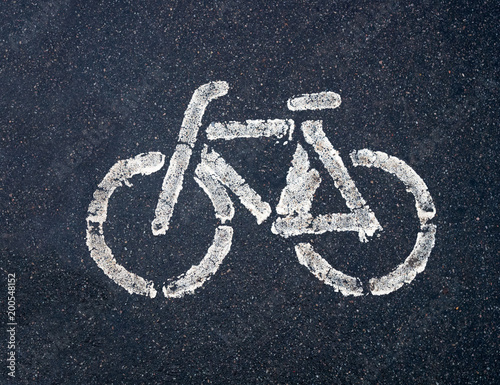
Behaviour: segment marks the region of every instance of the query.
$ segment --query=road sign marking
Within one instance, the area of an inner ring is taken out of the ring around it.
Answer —
[[[158,292],[154,289],[154,283],[128,271],[116,261],[112,252],[105,242],[103,225],[106,220],[108,204],[110,198],[116,189],[124,184],[131,186],[128,180],[133,176],[138,174],[145,175],[149,175],[159,170],[163,167],[165,159],[164,155],[158,152],[151,152],[144,154],[140,154],[131,159],[118,161],[110,170],[103,179],[94,193],[93,198],[88,210],[87,225],[87,245],[91,253],[91,256],[107,276],[124,288],[130,293],[145,295],[154,298]]]
[[[290,141],[292,138],[292,134],[294,130],[294,121],[290,119],[272,119],[268,120],[247,120],[243,122],[232,121],[228,122],[214,122],[209,125],[207,129],[207,138],[210,140],[214,140],[221,139],[230,140],[238,138],[248,138],[271,137],[281,138],[288,133]]]
[[[321,182],[321,178],[317,170],[310,168],[310,163],[307,153],[300,144],[297,144],[297,148],[292,161],[292,165],[289,170],[287,176],[287,184],[282,191],[279,202],[276,208],[277,213],[285,217],[283,218],[278,218],[273,224],[271,229],[273,233],[288,237],[303,234],[311,231],[311,225],[313,218],[310,212],[312,205],[312,200],[315,193]]]
[[[189,164],[192,153],[191,149],[194,145],[197,139],[198,131],[206,108],[211,101],[224,95],[228,92],[229,87],[227,82],[220,81],[206,84],[200,87],[194,92],[190,102],[185,112],[181,127],[179,134],[179,143],[176,148],[175,152],[170,161],[169,167],[163,183],[162,190],[159,197],[155,213],[155,217],[152,223],[152,231],[154,235],[161,235],[166,233],[174,208],[183,185],[183,176]]]
[[[294,111],[314,110],[331,109],[335,109],[341,105],[341,99],[340,95],[334,92],[321,92],[319,93],[305,94],[300,96],[294,97],[289,99],[287,103],[289,110]]]
[[[154,235],[158,235],[165,234],[168,229],[169,223],[182,188],[183,184],[184,174],[189,164],[189,161],[192,154],[191,148],[186,144],[178,144],[174,153],[170,160],[168,169],[162,185],[162,189],[159,198],[155,213],[155,218],[152,223],[152,231]]]
[[[185,112],[178,138],[179,143],[185,143],[193,147],[197,139],[199,127],[200,127],[205,110],[210,102],[227,94],[229,87],[228,83],[223,81],[219,81],[217,82],[211,82],[196,89]]]
[[[295,248],[299,263],[307,267],[315,276],[326,284],[332,286],[335,291],[340,291],[345,296],[349,295],[358,296],[363,295],[363,289],[361,284],[357,278],[345,274],[333,268],[327,261],[314,251],[311,245],[307,243],[299,243]]]
[[[198,184],[205,192],[211,201],[215,209],[216,217],[220,219],[222,223],[229,221],[233,218],[235,212],[233,204],[224,186],[214,177],[212,169],[205,162],[201,162],[197,167],[195,171],[196,176],[195,180]]]
[[[218,269],[223,260],[230,250],[232,241],[233,231],[232,227],[228,226],[218,226],[215,233],[214,239],[205,256],[199,264],[193,266],[184,274],[176,278],[175,281],[163,287],[163,293],[166,297],[175,298],[179,298],[187,294],[194,293],[195,290],[203,285]]]
[[[284,237],[339,231],[357,232],[360,241],[364,242],[382,228],[353,181],[338,152],[332,145],[323,130],[322,121],[310,120],[302,123],[301,128],[306,143],[314,149],[345,201],[351,213],[329,213],[313,217],[311,213],[312,201],[321,181],[318,171],[310,167],[308,152],[298,142],[276,210],[279,216],[271,226],[271,231]],[[201,262],[162,286],[165,297],[179,298],[198,289],[216,272],[231,248],[233,228],[225,223],[232,220],[235,209],[228,190],[235,194],[261,225],[271,214],[271,207],[219,154],[205,146],[201,152],[201,160],[195,169],[194,179],[208,196],[215,210],[215,216],[223,223],[216,227],[214,238]],[[166,157],[158,152],[150,152],[125,160],[118,161],[105,176],[95,192],[89,207],[87,221],[87,244],[92,257],[107,276],[131,293],[155,297],[157,293],[152,282],[142,278],[119,265],[105,241],[103,225],[106,220],[108,203],[115,189],[123,185],[131,186],[129,179],[138,174],[148,175],[162,169]],[[428,223],[435,216],[436,210],[426,185],[417,173],[403,161],[383,153],[364,149],[350,153],[354,166],[375,167],[392,174],[404,183],[408,192],[413,193],[420,228],[414,248],[408,257],[388,275],[369,279],[368,286],[373,295],[388,294],[411,282],[424,269],[435,242],[436,226]],[[200,87],[195,91],[184,115],[177,146],[170,160],[151,227],[154,235],[165,234],[179,196],[205,110],[210,101],[226,94],[228,90],[227,82],[211,82]],[[208,140],[268,137],[281,138],[288,133],[290,141],[295,123],[290,119],[272,119],[268,120],[247,120],[243,122],[211,123],[206,131]],[[307,243],[296,244],[295,251],[298,259],[312,274],[344,295],[363,295],[363,286],[360,280],[335,269]],[[331,91],[291,98],[287,103],[290,110],[312,110],[337,108],[341,102],[340,96]]]
[[[234,169],[215,151],[207,152],[207,148],[205,147],[202,153],[202,162],[208,167],[215,178],[237,195],[241,202],[256,218],[259,225],[271,214],[271,206],[266,202],[262,201],[260,195],[256,193]]]
[[[353,151],[350,155],[355,166],[375,167],[381,169],[394,175],[405,184],[407,191],[414,195],[417,214],[421,225],[414,248],[410,254],[403,263],[390,273],[382,277],[370,279],[369,284],[371,293],[375,295],[383,295],[394,291],[402,287],[404,283],[409,283],[415,278],[417,274],[423,272],[435,243],[436,226],[428,223],[436,214],[436,210],[431,196],[424,181],[412,168],[403,161],[397,158],[382,152],[376,152],[366,149],[358,151]]]
[[[319,216],[313,219],[309,212],[313,195],[321,180],[316,170],[311,170],[311,174],[305,173],[308,167],[307,153],[299,146],[296,152],[297,162],[292,164],[287,177],[288,186],[283,189],[281,207],[299,204],[299,210],[296,215],[289,211],[283,211],[287,217],[276,219],[272,231],[286,237],[307,233],[312,234],[321,234],[328,231],[353,231],[358,232],[359,239],[363,242],[367,242],[367,236],[372,236],[378,230],[383,230],[375,216],[359,192],[349,174],[337,150],[335,150],[323,131],[321,121],[305,121],[301,126],[306,142],[313,146],[325,167],[333,179],[335,186],[340,192],[351,212],[347,213],[332,213]],[[292,192],[299,194],[301,201],[294,198]],[[304,192],[310,202],[306,204]]]

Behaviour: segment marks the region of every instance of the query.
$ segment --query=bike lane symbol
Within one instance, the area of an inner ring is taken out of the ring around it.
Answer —
[[[365,242],[377,231],[382,231],[382,227],[358,190],[339,154],[333,147],[323,130],[321,121],[312,120],[301,123],[300,129],[306,142],[318,155],[351,212],[320,215],[314,219],[310,213],[313,196],[322,181],[317,170],[310,168],[307,151],[298,143],[276,211],[279,216],[272,222],[271,231],[286,238],[304,234],[319,234],[335,231],[352,231],[358,233],[360,241]],[[229,224],[234,216],[234,205],[226,190],[231,190],[261,225],[272,214],[271,206],[217,153],[205,145],[195,172],[195,180],[211,200],[216,216],[223,223],[215,229],[213,242],[200,262],[162,288],[165,297],[175,298],[193,293],[215,274],[231,248],[233,229]],[[106,244],[103,227],[107,217],[108,202],[115,190],[124,184],[130,186],[129,179],[136,174],[149,175],[162,169],[165,163],[165,156],[158,152],[149,152],[126,160],[118,161],[105,176],[94,193],[87,219],[87,243],[91,256],[106,275],[129,292],[154,298],[157,294],[154,283],[128,271],[116,261],[111,249]],[[417,274],[424,270],[435,241],[436,226],[429,223],[437,211],[423,179],[404,161],[384,153],[363,149],[349,154],[354,166],[375,167],[392,174],[404,183],[407,189],[414,197],[420,228],[414,248],[408,257],[388,275],[369,279],[370,292],[375,295],[388,294],[411,282]],[[151,230],[154,235],[165,235],[183,184],[184,176],[189,164],[205,110],[211,101],[227,94],[229,85],[222,81],[205,84],[195,91],[184,115],[175,151],[170,160],[156,208]],[[248,120],[244,122],[213,122],[207,128],[207,140],[266,137],[292,137],[296,125],[292,119],[273,119],[269,120]],[[359,278],[350,276],[334,268],[306,242],[295,245],[297,258],[313,275],[344,295],[363,295],[363,285]],[[341,96],[330,91],[299,96],[288,100],[288,107],[291,111],[332,109],[340,107]]]

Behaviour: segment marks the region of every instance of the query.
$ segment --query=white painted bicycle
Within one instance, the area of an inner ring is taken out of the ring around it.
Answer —
[[[305,140],[318,155],[344,200],[351,213],[332,213],[313,217],[310,212],[314,193],[322,181],[318,171],[310,167],[308,155],[304,148],[298,143],[276,210],[278,215],[271,225],[272,232],[285,237],[339,231],[357,232],[362,243],[382,229],[375,215],[366,203],[349,174],[340,156],[326,136],[320,120],[307,120],[299,126]],[[234,215],[234,206],[227,192],[231,191],[256,218],[258,224],[262,224],[271,215],[272,209],[219,154],[205,145],[195,171],[194,178],[211,200],[217,217],[221,223],[216,229],[212,244],[200,262],[162,288],[165,297],[181,297],[198,289],[216,272],[231,248],[233,232],[230,223]],[[105,240],[103,226],[107,217],[108,202],[114,191],[123,184],[130,185],[129,179],[136,174],[148,175],[159,171],[165,165],[165,155],[159,152],[148,152],[126,160],[120,160],[112,167],[98,186],[88,210],[87,225],[87,243],[91,256],[107,276],[129,292],[155,298],[157,291],[153,283],[127,270],[117,262]],[[414,248],[406,259],[386,276],[371,278],[368,283],[369,291],[375,295],[388,294],[411,282],[417,274],[423,271],[435,242],[436,225],[429,223],[436,213],[433,201],[423,180],[411,167],[401,160],[385,153],[363,149],[349,154],[354,166],[375,167],[394,175],[404,183],[408,191],[413,194],[420,227]],[[188,167],[205,110],[211,101],[227,94],[229,86],[225,81],[204,84],[195,91],[185,113],[174,154],[170,160],[156,208],[152,228],[153,235],[165,235],[182,187],[184,175]],[[248,120],[244,122],[213,122],[207,128],[207,140],[292,136],[296,124],[290,119]],[[295,248],[298,259],[314,276],[344,295],[360,296],[364,294],[361,280],[337,270],[315,251],[310,243],[298,243]],[[340,95],[332,92],[322,92],[295,97],[288,100],[288,107],[291,111],[334,109],[341,105]]]

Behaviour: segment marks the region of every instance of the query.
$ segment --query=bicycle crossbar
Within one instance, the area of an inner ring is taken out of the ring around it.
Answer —
[[[268,120],[247,120],[244,122],[231,121],[227,122],[212,122],[207,129],[207,138],[210,140],[216,140],[221,139],[230,140],[238,138],[248,138],[271,137],[281,138],[288,133],[290,141],[295,127],[293,119],[270,119]]]

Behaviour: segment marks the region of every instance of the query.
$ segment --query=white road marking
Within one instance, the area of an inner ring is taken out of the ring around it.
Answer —
[[[215,82],[211,82],[201,86],[194,92],[190,102],[185,112],[178,138],[178,142],[188,144],[193,147],[197,139],[198,132],[206,108],[211,101],[227,94],[229,87],[228,83],[224,81],[219,81]]]
[[[404,183],[408,191],[414,195],[417,212],[421,225],[425,224],[436,215],[436,210],[431,196],[425,183],[419,175],[408,165],[403,161],[395,157],[379,151],[375,152],[367,149],[357,151],[353,151],[350,155],[354,165],[357,166],[374,167],[379,168],[394,175]]]
[[[312,205],[312,200],[315,193],[321,182],[321,178],[317,170],[310,168],[310,163],[307,153],[299,143],[292,161],[292,165],[289,170],[287,176],[287,184],[282,191],[279,202],[276,208],[277,213],[286,217],[276,219],[271,228],[273,233],[287,237],[311,232],[311,225],[313,218],[310,212]]]
[[[321,121],[305,121],[301,126],[306,142],[312,145],[332,178],[333,178],[335,187],[339,190],[346,203],[347,207],[352,210],[350,214],[331,214],[321,219],[317,226],[328,231],[357,231],[361,242],[367,242],[367,236],[373,236],[376,231],[383,230],[373,212],[362,197],[350,176],[337,150],[335,150],[323,131]]]
[[[178,298],[188,294],[192,294],[196,289],[201,287],[218,269],[223,260],[230,250],[232,241],[233,231],[232,227],[228,226],[217,227],[213,242],[200,264],[192,266],[186,273],[180,276],[173,282],[168,285],[163,287],[163,292],[165,297],[174,298]]]
[[[173,214],[174,208],[179,196],[183,184],[184,174],[189,164],[189,162],[192,152],[191,148],[186,144],[178,144],[174,153],[170,160],[168,169],[162,185],[162,189],[155,212],[155,217],[152,223],[152,231],[154,235],[158,235],[165,234],[168,229],[170,219]]]
[[[335,150],[323,132],[321,121],[305,121],[301,127],[306,141],[314,147],[325,167],[333,179],[351,213],[334,213],[322,215],[315,218],[309,213],[314,193],[321,182],[319,175],[315,169],[308,172],[309,164],[307,154],[299,144],[287,177],[287,185],[283,191],[278,206],[279,210],[287,217],[277,219],[273,225],[272,231],[285,237],[298,235],[306,233],[311,234],[320,234],[330,231],[351,231],[358,232],[359,239],[364,242],[378,230],[383,230],[375,216],[358,191],[345,166],[337,150]],[[294,206],[298,208],[295,213],[290,209]]]
[[[357,278],[345,274],[333,268],[328,262],[315,252],[310,244],[304,243],[299,243],[295,248],[299,263],[305,266],[320,280],[333,287],[335,291],[340,291],[345,296],[351,295],[355,296],[359,296],[363,294],[363,289],[361,284]]]
[[[281,119],[272,119],[270,120],[247,120],[244,122],[229,121],[231,122],[214,122],[209,125],[207,129],[207,138],[210,140],[214,140],[221,139],[230,140],[238,138],[248,138],[271,137],[281,138],[289,132],[289,141],[294,130],[294,121],[290,119],[285,120]]]
[[[302,146],[298,145],[287,178],[287,185],[283,190],[277,208],[277,213],[286,217],[276,219],[272,226],[272,232],[286,237],[304,234],[320,234],[326,231],[358,231],[363,242],[366,235],[373,235],[375,230],[381,230],[380,225],[352,181],[338,153],[325,136],[321,127],[321,121],[306,121],[301,127],[307,142],[313,145],[321,160],[333,178],[335,185],[340,191],[352,213],[348,214],[327,214],[313,218],[310,212],[313,196],[321,181],[318,172],[310,167],[308,157]],[[370,292],[375,295],[389,294],[413,280],[417,274],[423,271],[435,242],[436,226],[426,223],[434,217],[436,211],[432,199],[424,182],[413,169],[401,160],[381,152],[366,150],[350,153],[354,166],[376,167],[394,175],[404,183],[408,191],[414,195],[417,214],[422,227],[413,250],[403,263],[390,273],[382,277],[369,279]],[[363,290],[357,279],[334,269],[323,257],[314,251],[312,245],[301,242],[296,248],[296,253],[300,263],[305,266],[319,279],[341,291],[345,295],[361,295]]]
[[[116,188],[123,185],[132,186],[128,180],[133,176],[139,174],[148,175],[162,168],[166,157],[158,152],[144,153],[130,159],[119,161],[113,166],[99,185],[94,194],[94,198],[89,207],[89,214],[87,218],[87,245],[91,253],[91,256],[107,276],[130,293],[154,297],[158,294],[154,287],[154,283],[126,270],[122,265],[118,264],[111,250],[106,244],[104,236],[103,225],[107,218],[107,209],[109,200]],[[213,242],[205,256],[199,264],[193,266],[185,273],[176,278],[167,286],[163,288],[163,292],[166,297],[181,297],[188,293],[192,293],[215,273],[230,249],[233,232],[231,226],[219,226],[216,230]],[[217,216],[226,220],[230,220],[233,214],[232,203],[224,190],[224,187],[209,174],[211,170],[201,164],[197,174],[200,179],[195,178],[208,194],[214,206]],[[228,204],[232,210],[227,211]]]
[[[310,169],[310,163],[307,153],[300,144],[297,144],[297,148],[292,161],[292,166],[287,175],[287,185],[282,191],[280,200],[276,208],[277,213],[281,215],[310,215],[310,210],[312,206],[312,199],[315,192],[321,183],[321,179],[318,171],[314,169]]]
[[[87,220],[87,244],[92,257],[108,277],[131,293],[155,297],[157,292],[154,288],[154,283],[128,271],[116,261],[104,238],[103,224],[106,220],[108,203],[115,189],[123,184],[131,186],[129,179],[136,174],[148,175],[161,169],[165,162],[165,156],[157,151],[145,154],[141,154],[133,158],[117,162],[106,175],[94,193],[94,198],[89,207],[89,214]],[[160,196],[152,225],[153,235],[165,234],[176,203],[182,187],[184,174],[188,166],[203,114],[210,101],[226,94],[229,85],[225,82],[213,82],[197,88],[185,113],[179,136],[179,143],[169,163],[169,167],[163,182]],[[187,293],[191,293],[205,282],[216,270],[231,248],[232,228],[228,226],[219,226],[216,231],[213,243],[199,265],[194,266],[162,289],[166,297],[180,297]],[[208,194],[214,206],[217,216],[225,221],[231,219],[234,212],[230,201],[222,186],[215,186],[214,179],[207,177],[208,167],[202,168],[198,171],[196,180]]]
[[[157,171],[163,167],[165,159],[164,155],[158,152],[149,152],[151,153],[142,154],[130,159],[118,161],[109,171],[98,186],[98,189],[94,192],[93,199],[88,209],[87,226],[87,245],[91,253],[91,256],[106,275],[129,292],[147,296],[154,298],[158,292],[154,289],[154,282],[146,280],[135,274],[128,271],[122,266],[118,264],[111,250],[107,245],[104,238],[103,225],[107,217],[107,209],[109,200],[116,188],[120,187],[124,184],[131,186],[128,179],[137,174],[148,175]]]
[[[206,145],[202,153],[202,164],[212,171],[211,172],[216,179],[228,188],[236,195],[237,195],[241,202],[256,218],[259,225],[271,215],[271,206],[266,202],[262,201],[260,195],[255,192],[245,181],[218,153],[212,150],[209,154]]]
[[[312,146],[332,178],[351,212],[325,214],[314,217],[310,213],[314,194],[322,182],[318,171],[310,167],[307,151],[298,143],[287,177],[287,184],[281,194],[276,213],[281,215],[272,225],[272,232],[287,237],[305,234],[320,234],[333,231],[357,231],[360,241],[364,242],[378,230],[383,230],[373,212],[362,197],[350,176],[341,158],[324,133],[321,121],[305,121],[301,126],[306,142]],[[115,189],[123,185],[132,186],[129,179],[138,174],[149,175],[164,167],[165,156],[158,152],[149,152],[126,160],[118,161],[105,176],[95,192],[89,207],[87,221],[87,245],[93,258],[106,275],[129,292],[154,298],[157,293],[152,282],[130,272],[118,263],[105,241],[103,227],[107,217],[108,202]],[[424,182],[412,168],[398,158],[365,149],[350,153],[354,166],[376,167],[394,175],[404,183],[408,191],[414,195],[420,228],[414,248],[407,259],[386,276],[369,279],[370,292],[375,295],[388,294],[411,282],[424,269],[435,242],[436,226],[428,223],[436,214],[433,201]],[[165,234],[179,196],[205,110],[210,101],[226,94],[228,90],[227,82],[212,82],[199,87],[194,93],[184,116],[176,148],[164,179],[152,226],[153,235]],[[271,213],[271,208],[219,154],[205,146],[201,155],[201,162],[197,165],[194,179],[208,196],[214,207],[216,216],[224,224],[234,217],[234,206],[226,190],[232,191],[261,224]],[[231,247],[233,228],[226,225],[220,225],[216,229],[213,241],[200,263],[162,287],[165,297],[179,298],[200,288],[218,269]],[[290,141],[294,130],[294,120],[249,120],[242,122],[212,123],[207,130],[208,140],[224,139],[270,137],[281,138],[288,133]],[[299,243],[295,248],[299,262],[310,270],[312,274],[344,295],[360,296],[364,293],[361,281],[335,269],[307,243]],[[289,110],[312,110],[337,108],[341,103],[340,96],[331,91],[291,98],[288,102]]]
[[[373,278],[369,280],[369,284],[370,290],[373,295],[385,295],[397,290],[405,284],[413,281],[417,274],[424,271],[429,257],[435,244],[436,226],[431,224],[423,226],[421,231],[417,234],[417,240],[411,253],[402,264],[398,265],[396,269],[387,275],[377,278]]]
[[[215,178],[211,169],[205,162],[201,162],[196,168],[195,173],[198,178],[195,177],[195,180],[205,192],[211,201],[215,209],[216,215],[217,218],[221,219],[222,223],[229,221],[233,218],[235,210],[234,211],[234,206],[226,191],[226,188]]]
[[[369,284],[371,293],[375,295],[381,295],[388,294],[402,287],[404,283],[409,283],[420,273],[425,269],[428,259],[435,243],[436,226],[427,222],[435,216],[436,210],[432,198],[425,183],[419,175],[408,165],[403,161],[397,158],[382,152],[376,152],[366,149],[351,152],[351,158],[355,166],[375,167],[381,169],[394,175],[404,183],[408,192],[413,194],[418,217],[421,225],[414,248],[406,260],[390,273],[382,277],[370,279]]]
[[[219,82],[212,82],[201,86],[194,92],[191,100],[185,112],[179,135],[179,143],[176,148],[175,152],[171,159],[167,173],[165,177],[155,213],[155,217],[152,223],[152,231],[154,235],[160,235],[165,234],[168,229],[169,222],[182,187],[184,174],[188,166],[191,155],[191,147],[193,147],[197,139],[198,131],[206,108],[211,101],[225,95],[228,91],[228,83],[221,81]]]
[[[342,160],[338,151],[334,149],[331,143],[326,136],[323,130],[321,121],[306,121],[302,123],[301,128],[307,143],[313,146],[325,167],[334,180],[335,187],[339,189],[349,209],[359,209],[366,205],[366,203],[360,194],[350,176]]]
[[[305,94],[300,96],[294,97],[289,99],[287,103],[289,110],[296,111],[311,110],[334,109],[341,105],[341,99],[340,95],[334,92],[321,92],[319,93]]]

